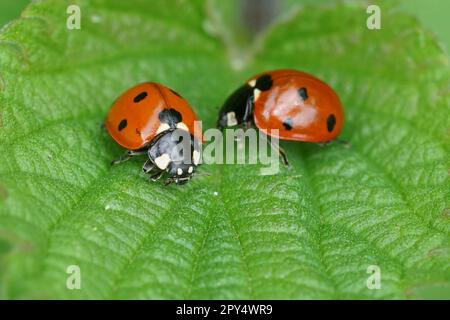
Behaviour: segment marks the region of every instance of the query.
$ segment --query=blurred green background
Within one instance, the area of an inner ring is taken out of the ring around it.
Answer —
[[[436,35],[438,40],[442,43],[447,50],[450,48],[450,21],[448,17],[450,10],[450,0],[401,0],[401,7],[404,11],[417,17],[426,28],[432,31]],[[20,16],[20,13],[30,0],[0,0],[0,26],[4,25],[8,22]],[[308,1],[300,0],[296,0],[300,3]]]
[[[1,0],[0,3],[0,25],[2,26],[6,24],[8,22],[18,17],[23,9],[30,1],[31,0]]]
[[[450,23],[449,15],[450,9],[450,1],[446,0],[402,0],[402,8],[407,12],[418,17],[424,26],[435,33],[439,41],[444,44],[447,50],[450,48],[450,35],[449,31]]]

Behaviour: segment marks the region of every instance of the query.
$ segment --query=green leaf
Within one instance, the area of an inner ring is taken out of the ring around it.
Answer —
[[[317,298],[387,298],[448,297],[450,280],[449,165],[450,138],[449,61],[430,36],[415,20],[400,13],[396,6],[382,2],[382,30],[371,31],[366,28],[366,6],[350,0],[336,5],[299,7],[281,19],[244,48],[229,29],[219,1],[145,1],[78,0],[82,13],[82,30],[66,30],[66,5],[63,1],[45,0],[31,4],[19,18],[0,33],[0,295],[5,298]],[[165,83],[189,99],[206,129],[214,126],[218,109],[228,94],[254,73],[276,68],[293,68],[313,73],[330,83],[338,92],[346,109],[346,123],[342,137],[351,142],[351,149],[336,145],[324,148],[312,144],[289,142],[283,143],[293,167],[271,176],[261,176],[258,165],[204,165],[202,169],[213,176],[199,177],[181,187],[149,183],[140,172],[142,158],[111,168],[110,161],[124,151],[98,128],[116,96],[138,82],[150,80]],[[81,266],[81,290],[66,289],[67,269],[71,265]],[[370,290],[366,285],[369,265],[378,265],[381,271],[381,290]]]

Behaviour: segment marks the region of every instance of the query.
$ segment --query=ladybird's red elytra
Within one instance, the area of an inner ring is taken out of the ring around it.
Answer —
[[[288,140],[323,143],[335,140],[341,132],[344,120],[344,113],[339,97],[331,87],[321,80],[307,73],[294,70],[276,70],[262,73],[251,77],[247,82],[228,97],[219,113],[218,128],[223,128],[238,125],[253,125],[267,134],[282,140]],[[282,150],[278,150],[286,163],[287,159]],[[279,129],[276,136],[271,129]]]
[[[180,114],[182,119],[181,123],[187,126],[189,132],[194,133],[194,122],[196,118],[194,111],[187,101],[170,89],[162,84],[151,82],[139,84],[129,89],[116,100],[110,110],[105,123],[106,128],[115,141],[123,147],[129,150],[137,150],[143,147],[165,128],[175,125],[174,121],[180,119],[174,113]],[[160,121],[161,112],[166,113],[172,113],[173,120],[169,115],[164,123]],[[201,130],[198,127],[196,131],[197,138],[200,138]]]
[[[111,107],[105,122],[105,128],[114,140],[120,145],[128,150],[126,154],[114,160],[112,164],[117,164],[127,160],[136,155],[147,154],[149,158],[142,168],[145,173],[152,173],[151,179],[155,180],[160,178],[166,171],[170,177],[166,180],[167,184],[173,182],[177,184],[183,184],[191,178],[199,164],[200,152],[200,144],[202,140],[201,130],[194,112],[188,102],[173,90],[159,83],[148,82],[139,84],[129,89],[118,98]],[[190,140],[191,151],[188,155],[180,154],[179,142],[184,139]],[[175,132],[178,136],[177,141],[173,139]],[[184,137],[179,138],[180,134]]]

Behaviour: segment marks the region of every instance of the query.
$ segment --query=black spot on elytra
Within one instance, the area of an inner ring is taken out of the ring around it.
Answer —
[[[146,98],[148,94],[146,93],[148,92],[143,91],[145,92],[142,92],[136,96],[133,100],[136,104],[137,103],[141,101]]]
[[[268,74],[264,75],[263,75],[256,80],[255,88],[256,88],[262,91],[266,91],[270,89],[272,87],[273,83],[272,77]]]
[[[327,121],[327,128],[328,132],[332,132],[334,128],[336,123],[336,119],[334,114],[332,114],[328,116]]]
[[[170,125],[171,126],[176,126],[176,124],[182,121],[182,116],[177,110],[173,109],[163,109],[159,114],[159,118],[162,123],[166,123]]]
[[[286,130],[291,130],[293,127],[293,122],[291,118],[288,118],[283,121],[283,126],[284,126]]]
[[[171,92],[177,96],[181,98],[182,98],[182,96],[174,90],[170,89]]]
[[[299,89],[298,92],[303,101],[307,100],[308,98],[308,94],[306,88],[303,87]]]
[[[120,131],[127,127],[127,119],[122,119],[124,120],[121,120],[118,126],[118,130]]]

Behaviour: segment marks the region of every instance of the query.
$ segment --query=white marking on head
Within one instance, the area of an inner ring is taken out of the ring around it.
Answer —
[[[170,127],[167,123],[161,123],[156,132],[156,134],[158,134],[171,128]]]
[[[165,170],[168,166],[171,161],[170,156],[167,154],[163,154],[155,159],[154,161],[158,168],[162,170]]]
[[[182,122],[178,122],[180,123],[177,123],[176,127],[179,129],[187,131],[189,131],[189,130],[186,124]]]
[[[227,126],[233,126],[238,124],[236,117],[236,116],[235,112],[231,111],[233,112],[228,112],[227,115]]]
[[[193,172],[193,168],[191,165],[188,169],[188,173],[191,174]]]
[[[181,176],[183,174],[183,170],[180,168],[177,169],[177,174]]]
[[[196,167],[199,164],[200,160],[200,153],[196,150],[194,150],[193,153],[193,163]]]
[[[249,85],[252,87],[255,87],[256,83],[256,79],[253,79],[249,81],[248,84]]]
[[[261,91],[258,89],[254,89],[254,101],[256,102],[258,99],[260,95]]]

